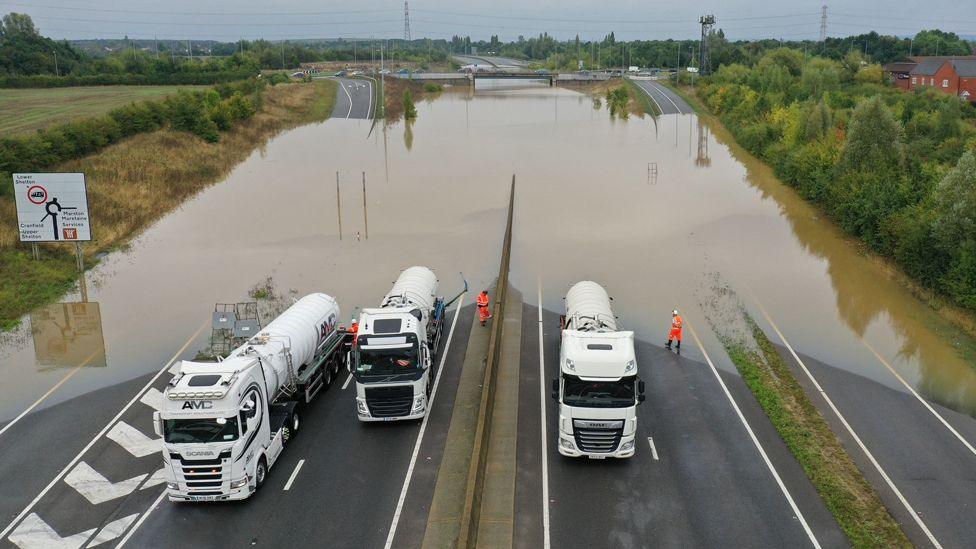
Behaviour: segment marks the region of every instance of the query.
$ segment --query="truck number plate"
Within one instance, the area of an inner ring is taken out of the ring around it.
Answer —
[[[383,421],[394,421],[398,419],[399,418],[391,417],[386,417],[388,418],[383,418]]]
[[[588,457],[589,459],[602,460],[606,458],[606,456],[602,455],[589,455]]]
[[[190,500],[193,501],[217,501],[219,498],[219,496],[190,496]]]

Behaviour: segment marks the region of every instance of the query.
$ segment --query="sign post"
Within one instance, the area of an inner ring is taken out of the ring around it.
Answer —
[[[84,260],[81,242],[91,241],[91,230],[85,177],[84,173],[15,173],[13,178],[20,242],[31,242],[35,259],[40,258],[36,245],[40,242],[75,242],[79,271],[84,272]]]

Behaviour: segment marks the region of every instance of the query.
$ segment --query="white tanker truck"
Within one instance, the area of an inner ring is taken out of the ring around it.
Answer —
[[[573,457],[582,456],[597,459],[609,457],[626,458],[635,455],[636,406],[644,400],[644,382],[639,379],[632,331],[619,331],[607,292],[596,282],[582,281],[571,287],[566,296],[566,314],[561,316],[560,377],[552,382],[552,397],[559,402],[559,418],[557,447],[560,454]]]
[[[388,294],[382,300],[379,308],[368,308],[361,311],[356,339],[351,355],[350,366],[356,381],[356,404],[359,421],[366,422],[420,419],[426,415],[433,381],[433,357],[438,351],[443,329],[446,309],[467,290],[467,282],[459,294],[449,301],[437,296],[438,281],[434,272],[427,267],[413,266],[403,271]]]
[[[301,425],[300,410],[321,390],[330,384],[340,370],[345,359],[344,331],[337,328],[340,311],[335,299],[326,294],[316,293],[303,297],[244,344],[217,363],[182,361],[165,390],[161,409],[153,415],[156,433],[163,438],[164,469],[169,499],[173,501],[216,501],[245,499],[260,487],[288,441],[296,435]]]

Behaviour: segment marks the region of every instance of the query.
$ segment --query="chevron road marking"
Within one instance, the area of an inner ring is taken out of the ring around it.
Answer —
[[[80,549],[91,536],[96,532],[95,528],[66,537],[62,537],[35,513],[30,513],[11,535],[8,539],[22,549]]]
[[[123,421],[119,421],[105,436],[114,441],[135,457],[140,458],[153,454],[159,454],[162,450],[162,439],[156,438],[149,438],[140,431]]]
[[[104,477],[84,461],[80,461],[74,469],[64,477],[64,482],[70,486],[95,505],[125,496],[133,492],[149,474],[142,475],[126,480],[114,483]]]

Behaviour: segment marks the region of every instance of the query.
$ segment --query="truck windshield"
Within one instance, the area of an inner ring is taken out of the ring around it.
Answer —
[[[635,384],[636,376],[624,377],[617,381],[585,381],[576,376],[564,375],[564,390],[563,403],[569,406],[603,408],[629,407],[635,405],[636,401],[635,392]]]
[[[166,443],[200,443],[232,441],[239,437],[237,417],[226,418],[166,419],[163,426]]]
[[[392,376],[404,374],[413,374],[420,369],[418,362],[416,349],[412,346],[404,346],[397,348],[389,348],[381,349],[360,347],[356,355],[356,374],[370,376]]]

